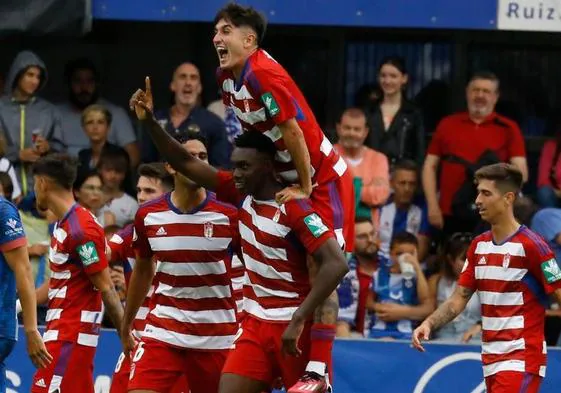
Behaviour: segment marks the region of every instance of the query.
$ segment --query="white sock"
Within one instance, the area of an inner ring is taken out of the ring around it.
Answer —
[[[309,372],[314,372],[320,375],[320,376],[324,376],[326,373],[326,364],[322,362],[316,361],[311,361],[307,363],[306,371]]]

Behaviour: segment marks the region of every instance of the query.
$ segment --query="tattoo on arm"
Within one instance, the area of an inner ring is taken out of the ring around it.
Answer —
[[[339,308],[337,292],[334,291],[314,312],[314,323],[329,324],[335,325],[337,322]]]
[[[428,320],[432,327],[432,329],[436,330],[454,319],[458,315],[461,313],[462,309],[456,305],[456,302],[454,302],[454,295],[445,302],[430,316],[429,316]],[[459,286],[455,293],[459,295],[466,304],[474,293],[474,291],[468,288]]]
[[[114,326],[119,333],[121,330],[121,325],[123,318],[124,313],[123,308],[118,295],[116,291],[112,285],[110,288],[101,292],[103,302],[107,313]]]

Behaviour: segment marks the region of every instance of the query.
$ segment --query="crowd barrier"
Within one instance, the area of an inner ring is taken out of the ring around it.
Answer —
[[[253,6],[265,14],[270,23],[301,25],[359,26],[440,29],[510,30],[547,31],[561,31],[561,3],[557,0],[479,0],[461,1],[439,0],[378,0],[374,1],[356,0],[331,0],[327,3],[323,0],[244,0],[239,3]],[[164,3],[151,0],[92,0],[92,14],[95,19],[160,21],[185,21],[208,22],[213,21],[216,11],[225,4],[226,0],[208,0],[202,3],[191,0],[169,0]]]
[[[384,342],[369,340],[336,340],[334,347],[335,368],[334,373],[334,393],[341,393],[480,393],[484,391],[479,351],[480,347],[475,345],[427,344],[425,353],[420,353],[410,347],[409,342]],[[95,393],[108,393],[114,367],[120,351],[120,342],[115,332],[110,330],[104,330],[101,334],[94,367],[95,383]],[[27,356],[23,330],[19,329],[21,337],[7,361],[7,393],[29,393],[34,368]],[[561,384],[561,349],[549,348],[547,376],[540,393],[559,393]]]

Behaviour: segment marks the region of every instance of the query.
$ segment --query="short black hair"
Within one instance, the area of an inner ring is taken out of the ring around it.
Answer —
[[[57,185],[66,190],[71,191],[76,178],[77,170],[77,160],[66,154],[60,153],[53,153],[39,158],[33,165],[32,170],[32,174],[36,176],[46,176],[53,180]]]
[[[99,75],[97,69],[95,65],[91,59],[84,57],[80,57],[82,58],[77,58],[70,61],[65,65],[64,75],[67,82],[70,82],[75,72],[79,70],[87,70],[91,71],[93,75],[96,82],[99,80]]]
[[[10,201],[12,201],[13,193],[13,183],[11,178],[7,172],[0,172],[0,184],[2,187],[4,195],[4,198]]]
[[[108,149],[103,149],[100,155],[99,161],[97,167],[98,171],[103,168],[112,169],[118,172],[127,174],[129,170],[130,164],[130,158],[127,152],[124,148],[119,147]]]
[[[378,71],[380,71],[383,66],[386,65],[390,65],[394,67],[400,72],[405,75],[407,75],[408,74],[407,69],[405,64],[405,60],[403,57],[395,55],[391,55],[384,58],[380,63]]]
[[[166,168],[164,163],[158,162],[152,163],[146,163],[140,165],[137,172],[139,177],[143,176],[152,179],[159,179],[161,182],[164,189],[168,191],[173,189],[174,185],[173,177]]]
[[[201,142],[205,147],[208,151],[209,150],[208,141],[206,137],[199,132],[197,132],[188,130],[178,134],[175,138],[179,143],[183,144],[190,140],[197,140]]]
[[[265,154],[273,160],[277,152],[277,148],[272,140],[264,134],[258,131],[254,130],[250,130],[242,133],[235,138],[234,143],[235,147],[242,148],[251,148],[256,150],[261,153]]]
[[[399,170],[403,170],[415,172],[417,175],[419,172],[419,167],[415,161],[408,159],[400,159],[393,165],[392,170],[392,175]]]
[[[267,21],[263,14],[262,14],[250,6],[246,7],[235,3],[230,3],[218,11],[214,19],[214,26],[222,19],[229,21],[236,27],[247,26],[254,30],[257,36],[257,44],[260,46],[263,42],[267,26]]]
[[[399,244],[411,244],[416,246],[414,247],[419,247],[419,243],[417,237],[413,234],[409,232],[405,231],[402,231],[397,233],[392,237],[390,245],[390,250],[394,247]]]
[[[73,188],[75,191],[79,191],[82,186],[89,178],[94,177],[98,177],[102,182],[103,184],[103,180],[101,176],[97,170],[93,169],[88,169],[87,171],[83,171],[79,173],[78,174],[76,180],[74,181]]]
[[[354,221],[355,224],[365,223],[369,223],[373,225],[373,221],[372,221],[371,217],[357,216]]]

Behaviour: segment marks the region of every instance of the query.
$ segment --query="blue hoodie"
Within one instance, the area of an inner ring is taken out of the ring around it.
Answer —
[[[63,151],[67,148],[62,136],[60,124],[60,116],[54,105],[34,95],[29,101],[21,103],[16,101],[13,97],[13,92],[17,84],[19,76],[29,67],[36,66],[40,68],[42,72],[40,84],[35,94],[45,86],[47,79],[47,71],[44,63],[37,55],[30,51],[22,51],[17,55],[12,64],[5,82],[5,95],[0,98],[0,133],[6,141],[6,156],[13,164],[24,195],[33,189],[33,179],[31,173],[31,165],[21,163],[19,159],[19,151],[33,146],[32,135],[35,130],[40,130],[40,134],[48,140],[52,151]]]

